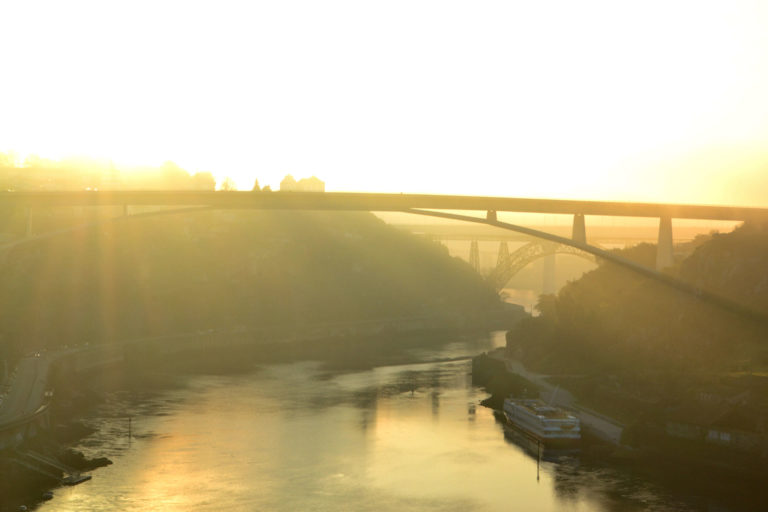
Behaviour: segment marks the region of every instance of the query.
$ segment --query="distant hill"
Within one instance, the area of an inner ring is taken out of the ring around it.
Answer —
[[[630,374],[648,372],[688,372],[725,371],[765,366],[768,350],[768,328],[704,303],[604,262],[598,268],[566,286],[555,296],[542,296],[539,304],[540,316],[527,319],[508,335],[508,350],[529,363],[549,372],[607,374]],[[722,295],[768,315],[768,227],[748,224],[726,234],[716,234],[696,242],[698,246],[690,256],[668,271],[702,288]],[[642,244],[619,252],[627,258],[653,266],[656,247],[649,244]]]
[[[105,224],[20,246],[9,254],[0,271],[0,340],[8,352],[16,353],[35,348],[236,326],[252,327],[335,321],[352,321],[436,314],[471,318],[501,305],[495,293],[466,263],[450,257],[442,246],[396,230],[369,213],[279,212],[207,212]]]

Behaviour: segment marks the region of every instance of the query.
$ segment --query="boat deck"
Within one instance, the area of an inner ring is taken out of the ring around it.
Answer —
[[[559,408],[546,405],[538,400],[521,400],[513,402],[518,406],[525,409],[532,414],[537,416],[541,416],[547,419],[572,419],[574,416]]]

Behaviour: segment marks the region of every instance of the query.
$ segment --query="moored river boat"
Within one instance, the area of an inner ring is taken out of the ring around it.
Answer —
[[[549,405],[537,399],[521,399],[507,398],[504,402],[503,410],[508,424],[522,431],[527,435],[550,446],[568,446],[577,444],[581,438],[580,423],[579,419],[561,408]]]

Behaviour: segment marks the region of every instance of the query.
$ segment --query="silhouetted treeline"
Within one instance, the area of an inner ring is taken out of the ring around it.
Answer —
[[[423,315],[471,316],[499,305],[499,298],[466,263],[450,257],[443,247],[391,228],[369,213],[270,212],[207,212],[112,222],[17,246],[8,254],[0,273],[0,339],[14,354],[36,348],[234,327],[286,326],[337,321],[341,322]]]
[[[116,168],[111,162],[82,158],[73,158],[56,161],[32,156],[19,164],[12,156],[0,153],[0,191],[92,190],[215,190],[216,182],[212,174],[208,172],[189,173],[172,162],[166,162],[158,167],[135,167],[124,170]],[[122,214],[122,208],[36,208],[32,213],[32,231],[38,233],[67,227],[80,222],[100,220]],[[13,239],[25,233],[29,226],[28,212],[23,209],[0,204],[0,242]]]
[[[530,363],[550,372],[604,374],[635,374],[647,372],[698,372],[735,370],[768,362],[768,330],[766,326],[720,309],[607,263],[603,264],[580,279],[568,284],[555,296],[542,296],[538,305],[541,316],[527,319],[508,335],[509,350]],[[748,224],[728,234],[716,234],[706,241],[698,241],[699,245],[693,253],[669,272],[704,289],[723,296],[768,315],[768,227]],[[656,248],[648,243],[621,251],[623,256],[649,266],[654,266]]]
[[[103,190],[126,189],[158,189],[181,190],[190,189],[213,190],[216,185],[213,175],[208,172],[191,173],[169,161],[158,167],[145,166],[126,169],[117,168],[112,162],[85,158],[69,158],[57,161],[29,155],[23,162],[17,162],[13,156],[0,153],[0,191],[11,190],[73,190],[96,189]]]
[[[626,271],[607,262],[566,286],[555,296],[542,296],[539,304],[540,316],[526,318],[507,334],[507,351],[528,365],[555,376],[551,379],[575,394],[581,403],[622,421],[626,425],[623,440],[664,463],[676,460],[686,466],[723,468],[763,475],[768,453],[768,437],[764,426],[768,415],[768,382],[765,371],[768,361],[768,322],[729,312]],[[768,317],[768,226],[747,224],[730,233],[695,240],[693,253],[668,271],[701,288],[737,302]],[[645,244],[621,251],[623,256],[650,266],[654,264],[656,246]]]

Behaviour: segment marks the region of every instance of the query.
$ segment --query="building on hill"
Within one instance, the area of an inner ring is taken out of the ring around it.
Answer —
[[[317,177],[313,176],[309,178],[304,178],[298,181],[297,186],[297,190],[311,192],[325,192],[325,183]]]
[[[677,406],[665,412],[664,428],[668,436],[697,442],[708,445],[723,446],[746,452],[753,451],[761,453],[768,453],[768,401],[765,397],[768,380],[761,377],[744,377],[724,382],[699,386],[695,394]]]
[[[279,191],[297,191],[297,183],[295,179],[294,179],[292,175],[288,174],[284,178],[280,183]]]
[[[692,406],[682,406],[667,414],[664,427],[667,435],[673,438],[680,438],[705,444],[723,446],[746,452],[757,451],[764,454],[768,449],[768,440],[765,434],[766,410],[735,406],[718,407]]]
[[[292,191],[315,192],[325,192],[325,183],[321,180],[314,176],[307,178],[302,178],[297,182],[289,173],[280,183],[280,191]]]

